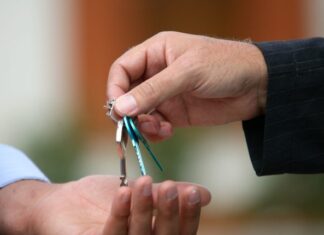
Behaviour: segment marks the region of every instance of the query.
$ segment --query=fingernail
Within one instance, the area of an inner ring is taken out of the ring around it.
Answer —
[[[124,114],[129,115],[133,114],[136,110],[137,108],[137,104],[135,98],[131,95],[127,94],[122,96],[116,100],[115,108],[121,113]]]
[[[171,201],[172,200],[176,199],[178,195],[177,188],[175,187],[171,187],[173,188],[169,188],[167,191],[165,196],[167,200]]]
[[[144,122],[140,124],[140,128],[142,131],[147,133],[148,134],[157,134],[157,130],[158,131],[155,125],[151,122]]]
[[[190,193],[188,197],[188,204],[190,205],[194,205],[200,202],[200,194],[198,190],[197,189],[193,189]]]
[[[144,185],[143,189],[142,194],[147,197],[147,196],[151,196],[152,194],[152,188],[151,184],[148,184]]]

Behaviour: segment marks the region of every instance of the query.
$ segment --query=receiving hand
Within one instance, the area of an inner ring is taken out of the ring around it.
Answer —
[[[142,43],[132,48],[114,62],[110,70],[108,80],[107,95],[109,99],[116,99],[115,111],[121,116],[138,116],[139,128],[152,140],[162,140],[172,136],[172,127],[177,126],[206,125],[217,125],[239,120],[245,120],[250,119],[262,113],[265,105],[267,80],[267,72],[263,56],[257,47],[250,43],[218,39],[207,37],[174,32],[164,32],[156,35]]]
[[[167,234],[171,235],[186,234],[196,234],[200,216],[200,208],[210,202],[210,195],[207,189],[191,184],[167,181],[153,186],[150,177],[142,177],[135,181],[130,183],[130,187],[119,187],[119,178],[108,176],[90,176],[77,181],[63,184],[49,184],[32,180],[20,181],[0,190],[0,234],[6,234],[61,235],[65,234],[74,235],[116,235],[139,234],[143,235],[156,234]]]

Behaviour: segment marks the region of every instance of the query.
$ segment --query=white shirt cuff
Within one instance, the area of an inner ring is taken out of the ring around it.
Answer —
[[[0,188],[4,187],[12,183],[16,182],[20,180],[38,180],[46,182],[49,182],[49,180],[41,171],[24,153],[19,150],[7,145],[0,144]]]

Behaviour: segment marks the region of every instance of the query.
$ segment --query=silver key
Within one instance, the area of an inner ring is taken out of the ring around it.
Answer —
[[[128,185],[126,167],[126,160],[125,155],[128,137],[125,129],[123,120],[119,120],[117,123],[116,137],[117,151],[118,154],[120,159],[120,176],[121,182],[120,186],[126,186]]]

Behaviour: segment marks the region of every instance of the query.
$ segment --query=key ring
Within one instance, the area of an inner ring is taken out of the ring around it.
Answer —
[[[106,112],[106,116],[110,117],[115,123],[118,123],[119,119],[116,117],[116,113],[113,110],[114,105],[116,101],[117,100],[114,99],[107,101],[106,105],[103,107],[107,108],[108,111]]]
[[[140,148],[139,143],[139,141],[141,141],[158,168],[163,172],[163,168],[161,164],[151,149],[148,143],[148,142],[140,132],[136,126],[134,121],[131,117],[125,116],[121,119],[116,118],[116,114],[113,110],[115,102],[115,99],[111,99],[113,100],[107,101],[106,107],[108,110],[106,114],[109,117],[117,124],[117,133],[118,131],[119,124],[123,125],[122,130],[124,127],[126,131],[131,140],[132,145],[136,154],[140,169],[141,175],[147,175],[146,169],[145,166]],[[122,179],[122,185],[126,178],[126,165],[124,153],[123,156],[121,159],[121,168],[122,176],[121,181]],[[117,141],[118,145],[123,143],[121,141]],[[119,136],[118,139],[120,139]],[[127,180],[126,183],[127,185]],[[125,175],[125,179],[124,178]]]

